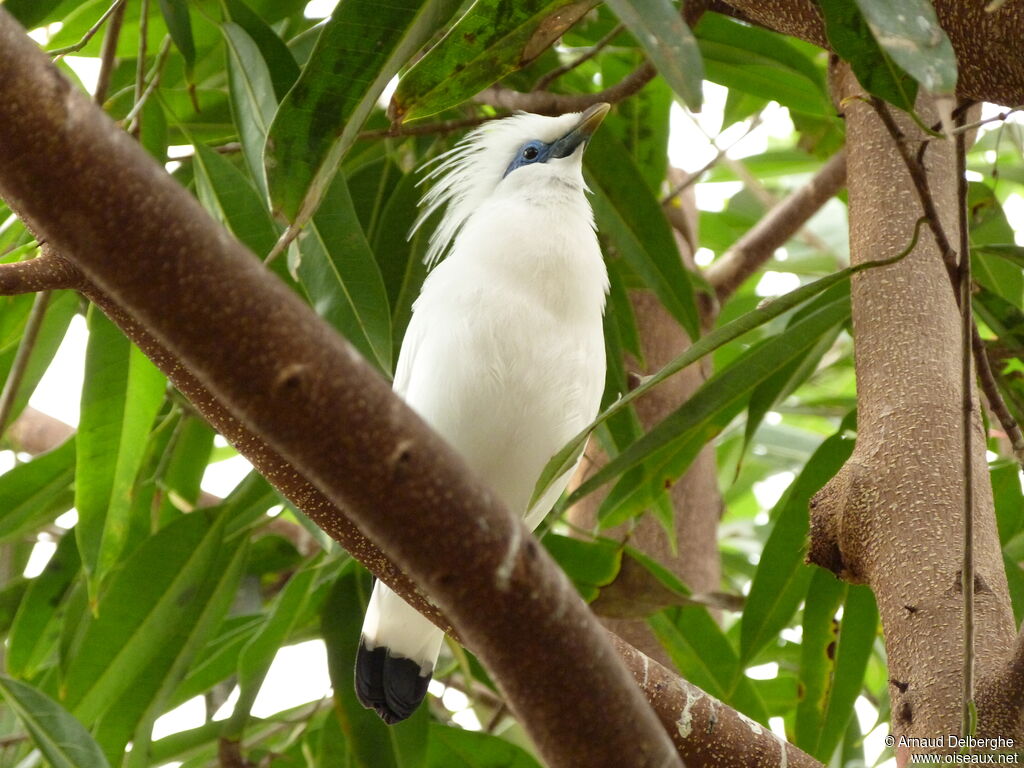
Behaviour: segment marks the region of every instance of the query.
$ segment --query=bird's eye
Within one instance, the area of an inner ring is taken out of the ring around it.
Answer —
[[[522,154],[523,158],[528,161],[536,159],[539,153],[538,149],[533,146],[528,146],[524,148]]]

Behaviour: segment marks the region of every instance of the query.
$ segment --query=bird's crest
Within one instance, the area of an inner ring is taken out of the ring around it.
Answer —
[[[452,149],[427,162],[420,170],[429,170],[419,183],[432,185],[420,200],[421,211],[410,232],[411,237],[431,215],[443,207],[444,216],[432,234],[424,261],[429,269],[446,256],[460,230],[471,215],[497,187],[516,152],[524,143],[536,139],[547,142],[554,141],[571,129],[578,122],[579,113],[572,113],[551,117],[522,112],[503,119],[490,121],[471,131]]]

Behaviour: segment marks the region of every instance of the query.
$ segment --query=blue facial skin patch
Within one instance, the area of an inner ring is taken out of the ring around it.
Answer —
[[[502,178],[506,177],[510,173],[520,167],[536,163],[543,163],[553,158],[563,158],[573,154],[580,145],[585,143],[589,138],[589,134],[575,128],[563,137],[551,143],[546,143],[539,140],[532,140],[523,145],[507,168]]]
[[[516,155],[507,168],[502,178],[518,168],[529,164],[546,162],[551,155],[551,150],[554,145],[545,143],[538,140],[533,140],[525,144],[518,150]]]

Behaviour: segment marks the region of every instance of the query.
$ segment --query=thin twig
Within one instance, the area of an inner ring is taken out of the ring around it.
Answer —
[[[558,114],[581,111],[600,102],[616,103],[640,91],[657,73],[654,67],[649,62],[644,64],[614,85],[600,92],[588,94],[560,94],[546,91],[521,92],[499,87],[492,87],[482,91],[473,98],[475,102],[510,111],[522,110],[542,114]]]
[[[532,87],[530,91],[537,91],[544,90],[555,80],[573,70],[592,58],[609,45],[612,40],[624,29],[624,25],[620,23],[588,49],[585,53],[572,61],[562,65],[541,76]]]
[[[127,132],[134,135],[140,126],[141,110],[159,84],[166,61],[171,48],[171,39],[168,35],[163,41],[153,68],[151,72],[144,90],[124,119],[128,124]]]
[[[400,125],[387,128],[362,131],[356,137],[360,140],[382,138],[390,138],[434,134],[445,134],[482,124],[506,116],[502,115],[481,115],[467,118],[408,126]]]
[[[979,120],[969,124],[958,125],[950,132],[954,135],[965,133],[992,122],[1005,121],[1013,114],[1019,112],[1024,111],[1024,106],[1016,106],[991,117]]]
[[[117,46],[123,24],[126,7],[126,2],[120,1],[113,6],[114,14],[111,18],[103,39],[100,58],[101,62],[94,94],[94,102],[98,105],[102,105],[106,100],[114,68]]]
[[[47,51],[49,55],[53,56],[55,61],[67,54],[79,51],[87,45],[92,38],[112,15],[125,5],[126,0],[115,0],[115,2],[103,13],[99,19],[83,36],[77,43],[58,49]]]
[[[15,402],[30,361],[49,302],[51,294],[48,290],[37,294],[27,320],[25,330],[7,378],[0,394],[0,436],[2,436],[13,411]]]
[[[974,536],[973,491],[974,483],[973,460],[973,425],[974,405],[972,395],[972,330],[974,326],[971,308],[971,269],[967,212],[966,143],[965,132],[957,132],[955,145],[958,192],[957,200],[960,232],[959,277],[962,355],[962,406],[963,538],[962,582],[964,619],[963,623],[964,661],[962,687],[962,736],[966,738],[974,733],[974,686],[975,664],[974,633]],[[964,119],[962,113],[957,121]]]
[[[690,186],[698,181],[708,171],[716,165],[734,148],[762,123],[762,114],[758,113],[751,121],[742,135],[725,148],[720,147],[714,139],[705,134],[712,146],[716,151],[715,156],[696,171],[687,175],[687,178],[673,188],[660,202],[663,206],[669,203]]]
[[[139,27],[139,38],[136,74],[134,85],[134,101],[132,112],[137,112],[143,102],[143,95],[145,84],[145,69],[148,41],[148,28],[149,0],[141,0]],[[141,125],[139,121],[132,121],[128,132],[138,138],[141,131]]]

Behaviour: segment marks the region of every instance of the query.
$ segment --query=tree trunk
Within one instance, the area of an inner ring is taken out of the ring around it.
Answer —
[[[917,247],[901,263],[856,274],[851,285],[858,402],[858,438],[853,457],[811,502],[811,560],[854,582],[870,584],[877,597],[886,638],[894,736],[933,738],[959,733],[964,656],[961,580],[963,485],[961,418],[961,349],[958,306],[934,236],[925,228]],[[860,87],[845,65],[837,80],[846,107],[851,251],[854,264],[895,255],[907,247],[923,208],[896,145],[871,105],[858,97]],[[1010,655],[1014,626],[993,509],[980,416],[975,405],[974,473],[975,647],[978,679],[1000,671]],[[958,242],[958,202],[953,143],[933,139],[923,156],[935,204],[950,243]],[[979,699],[979,735],[1018,736],[1019,723],[986,716],[984,702]],[[901,115],[896,119],[914,152],[924,137],[912,122]],[[934,120],[930,99],[922,96],[917,107],[926,122]]]

